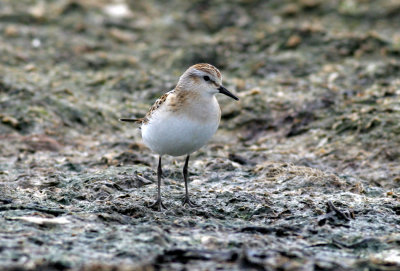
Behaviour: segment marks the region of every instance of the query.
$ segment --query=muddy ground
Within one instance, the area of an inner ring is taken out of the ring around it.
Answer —
[[[5,270],[352,270],[399,270],[400,266],[400,4],[397,0],[338,0],[260,1],[256,0],[216,1],[107,1],[83,0],[79,1],[1,0],[0,5],[0,269]],[[142,143],[139,130],[132,124],[118,122],[119,117],[143,116],[157,97],[174,87],[180,74],[189,66],[199,62],[210,62],[222,70],[225,86],[240,97],[239,102],[219,96],[223,114],[220,129],[209,144],[193,155],[189,166],[191,198],[202,206],[197,208],[183,207],[184,184],[181,172],[184,158],[165,157],[162,195],[168,211],[157,212],[147,207],[156,199],[156,158]]]

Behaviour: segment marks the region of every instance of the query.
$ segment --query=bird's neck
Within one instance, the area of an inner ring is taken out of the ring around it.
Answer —
[[[187,115],[200,120],[206,120],[215,116],[218,115],[220,111],[218,102],[214,95],[210,95],[207,93],[199,93],[195,91],[186,91],[181,89],[176,91],[174,99],[171,100],[172,104],[180,105],[175,107],[180,109],[178,110]]]

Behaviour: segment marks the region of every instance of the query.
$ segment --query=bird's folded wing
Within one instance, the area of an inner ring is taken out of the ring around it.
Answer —
[[[156,111],[166,100],[168,96],[174,92],[174,90],[173,90],[164,94],[159,98],[158,98],[147,113],[144,118],[133,119],[125,118],[121,118],[120,121],[129,122],[134,122],[142,124],[146,124],[149,120],[154,111]]]

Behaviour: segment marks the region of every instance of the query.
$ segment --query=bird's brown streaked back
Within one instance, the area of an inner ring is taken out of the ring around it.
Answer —
[[[141,124],[144,124],[148,123],[150,118],[154,111],[158,109],[162,104],[164,104],[168,96],[174,92],[173,90],[164,94],[158,99],[155,102],[151,107],[149,111],[147,113],[144,118],[142,118]]]
[[[166,100],[169,94],[170,94],[174,91],[170,91],[164,94],[158,99],[155,102],[151,107],[150,109],[143,118],[133,119],[125,118],[121,118],[120,121],[129,122],[135,122],[141,125],[144,124],[148,123],[150,118],[154,111],[158,109]]]

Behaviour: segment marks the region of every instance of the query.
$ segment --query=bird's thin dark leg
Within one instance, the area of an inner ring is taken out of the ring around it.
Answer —
[[[187,204],[191,207],[197,207],[198,205],[191,201],[189,197],[188,186],[188,164],[190,156],[191,155],[187,155],[185,163],[183,169],[183,173],[185,184],[185,197],[183,203],[183,205]]]
[[[163,209],[161,208],[167,209],[162,202],[161,197],[161,181],[162,173],[161,158],[161,154],[159,157],[159,161],[157,171],[158,183],[157,198],[155,203],[150,206],[151,208],[155,208],[159,210],[157,211],[161,211]]]

